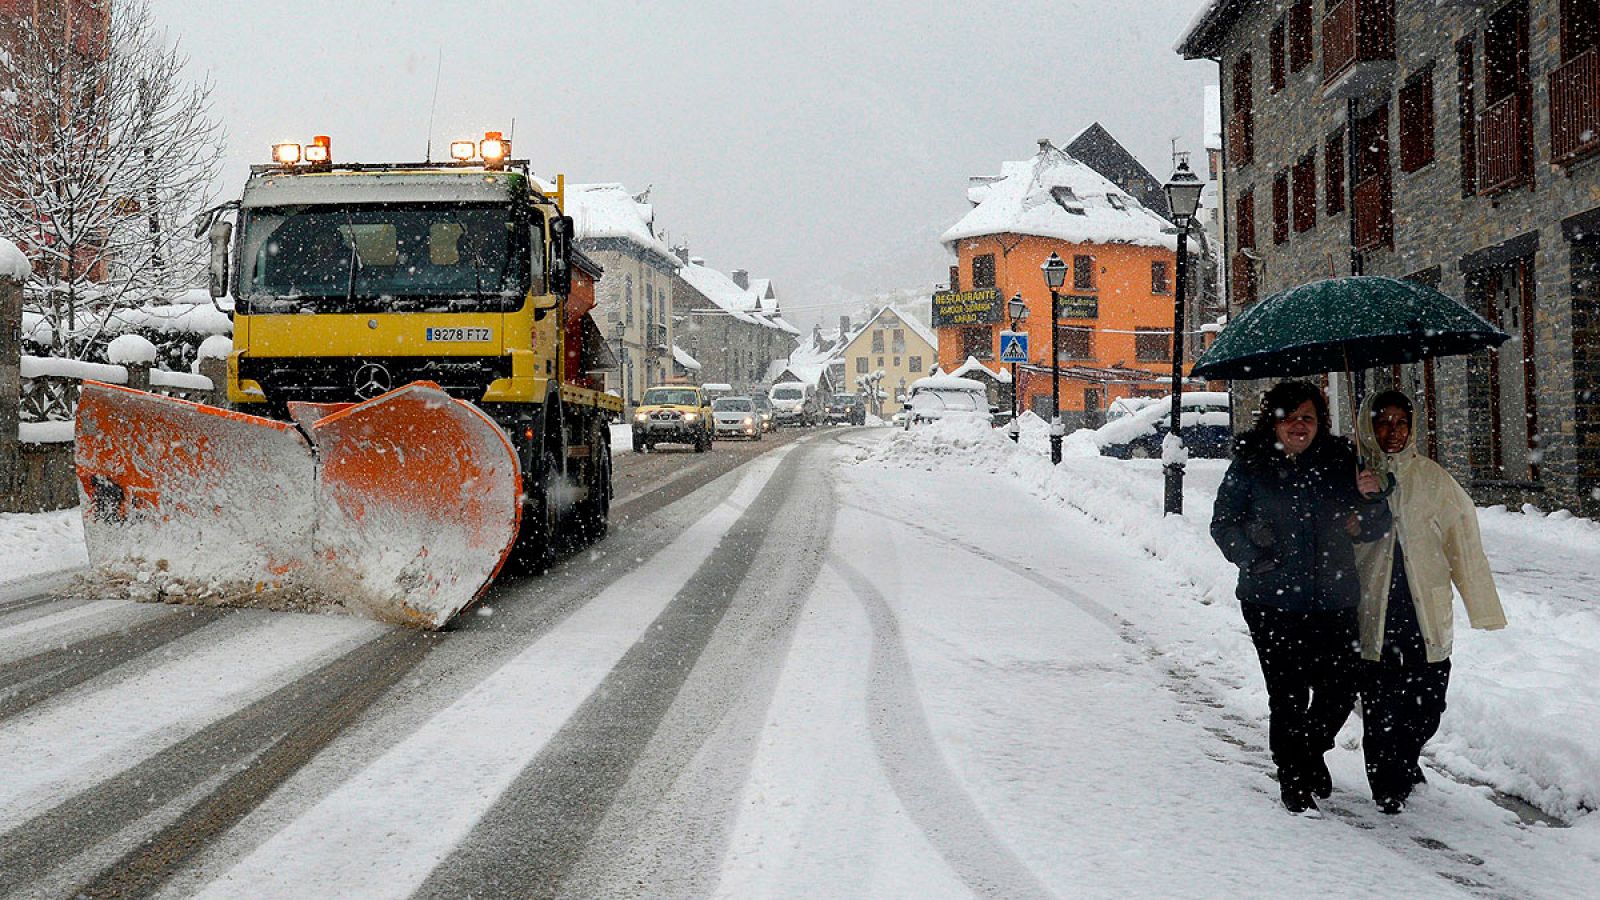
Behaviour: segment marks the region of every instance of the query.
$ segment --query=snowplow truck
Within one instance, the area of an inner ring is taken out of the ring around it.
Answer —
[[[573,222],[562,214],[563,182],[542,183],[494,132],[483,141],[452,144],[452,163],[335,165],[327,139],[274,147],[274,164],[253,167],[231,223],[218,214],[200,225],[211,239],[211,294],[233,297],[233,344],[227,367],[228,410],[103,384],[85,383],[76,420],[76,454],[86,541],[94,570],[150,600],[282,608],[343,607],[399,623],[437,630],[480,597],[508,560],[541,572],[558,548],[598,539],[606,532],[612,489],[609,423],[622,409],[596,376],[610,356],[592,318],[593,290],[574,292]]]

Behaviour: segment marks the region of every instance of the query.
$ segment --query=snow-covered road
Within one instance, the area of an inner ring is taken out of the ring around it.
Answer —
[[[1600,528],[1587,521],[1484,510],[1483,524],[1512,625],[1506,632],[1461,636],[1445,727],[1430,751],[1429,783],[1400,818],[1379,816],[1366,795],[1354,719],[1329,757],[1337,789],[1320,820],[1285,815],[1268,772],[1264,695],[1232,593],[1232,574],[1204,535],[1221,463],[1191,463],[1186,518],[1161,519],[1159,464],[1075,456],[1053,469],[1034,430],[1016,447],[994,431],[950,428],[909,433],[888,429],[828,429],[698,484],[682,498],[616,528],[605,543],[546,578],[508,584],[468,626],[428,642],[357,619],[243,611],[191,619],[188,611],[84,597],[40,603],[28,596],[41,575],[83,559],[69,514],[0,518],[0,832],[0,894],[65,894],[136,854],[139,844],[274,765],[288,773],[253,795],[178,872],[128,882],[176,896],[644,895],[653,896],[1584,896],[1600,883],[1600,828],[1595,821],[1600,740],[1594,669],[1600,634],[1589,585],[1600,576]],[[373,696],[337,702],[350,717],[292,768],[253,724],[318,679],[344,683],[358,653],[394,661]],[[106,661],[51,690],[31,664],[64,646],[100,649]],[[1571,827],[1523,822],[1483,783],[1530,799]],[[218,754],[202,783],[162,784],[156,773],[204,752]],[[82,853],[22,852],[86,833]],[[226,733],[237,755],[201,749]]]

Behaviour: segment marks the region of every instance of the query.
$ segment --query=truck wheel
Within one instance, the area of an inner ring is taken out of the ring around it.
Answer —
[[[694,452],[699,453],[706,452],[711,446],[712,441],[709,435],[701,434],[694,439],[693,446]]]
[[[643,452],[646,448],[646,444],[640,437],[634,437],[632,440],[632,448],[635,453]]]
[[[546,446],[534,462],[531,472],[524,472],[525,483],[530,485],[519,532],[510,557],[517,570],[531,574],[544,574],[555,560],[560,525],[558,505],[554,498],[554,486],[560,477],[558,463],[554,453]]]
[[[588,496],[577,507],[577,523],[580,539],[587,543],[599,541],[607,535],[609,522],[609,508],[613,490],[612,475],[612,462],[609,444],[604,438],[602,431],[598,428],[591,431],[590,459],[594,462],[589,469],[587,486]]]

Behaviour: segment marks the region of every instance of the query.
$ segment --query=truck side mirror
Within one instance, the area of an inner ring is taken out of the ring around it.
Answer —
[[[226,221],[216,221],[209,227],[210,259],[209,292],[211,297],[219,298],[228,295],[230,247],[233,225]]]
[[[573,219],[569,216],[559,216],[550,221],[551,242],[550,240],[551,262],[549,270],[549,286],[551,293],[565,296],[570,293],[572,281],[572,250],[574,227]]]

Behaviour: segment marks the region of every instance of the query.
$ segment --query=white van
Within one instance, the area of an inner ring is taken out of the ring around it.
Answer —
[[[780,382],[773,385],[768,394],[773,410],[774,420],[777,425],[797,425],[810,426],[815,425],[818,419],[818,407],[814,385],[798,382]]]

